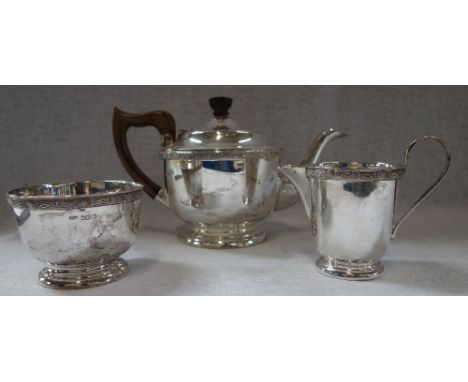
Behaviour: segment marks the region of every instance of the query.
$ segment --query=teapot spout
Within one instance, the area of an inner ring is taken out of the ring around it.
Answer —
[[[309,189],[308,180],[306,174],[306,170],[305,166],[299,165],[286,165],[278,168],[279,173],[291,182],[297,191],[303,204],[308,218],[310,218],[311,214],[311,199],[309,195]]]
[[[346,134],[332,129],[328,129],[321,132],[314,140],[307,151],[306,155],[299,165],[304,166],[311,164],[317,163],[324,148],[329,142],[337,138],[344,137],[348,136]]]
[[[279,210],[287,208],[295,204],[298,199],[298,193],[303,203],[309,218],[311,209],[310,200],[308,196],[308,183],[305,170],[305,166],[318,162],[321,154],[326,145],[334,139],[347,136],[347,134],[332,129],[328,129],[321,132],[314,140],[309,147],[304,158],[299,164],[284,166],[279,168],[280,180],[280,188],[279,195],[275,210]]]

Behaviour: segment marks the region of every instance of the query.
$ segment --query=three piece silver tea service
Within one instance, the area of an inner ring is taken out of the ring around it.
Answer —
[[[134,242],[138,230],[140,200],[144,192],[174,212],[185,224],[180,236],[185,244],[201,248],[217,249],[240,248],[259,244],[267,237],[258,223],[274,211],[285,209],[301,201],[311,225],[312,241],[319,256],[316,262],[316,269],[324,275],[345,280],[372,280],[383,275],[382,257],[400,225],[442,181],[449,169],[450,155],[445,143],[437,137],[426,136],[411,142],[405,151],[403,164],[352,162],[320,162],[321,152],[329,142],[347,135],[330,129],[323,131],[314,139],[303,158],[295,164],[281,165],[282,148],[269,145],[263,135],[239,128],[229,116],[232,99],[225,97],[214,97],[209,100],[214,116],[203,129],[177,130],[174,118],[166,111],[156,111],[140,114],[128,113],[115,108],[113,114],[113,137],[118,156],[133,181],[88,181],[47,184],[16,189],[7,193],[7,199],[14,212],[21,240],[35,258],[46,264],[39,274],[39,282],[44,286],[61,289],[73,289],[97,286],[118,280],[128,273],[128,263],[120,257]],[[405,172],[411,150],[420,141],[435,141],[445,152],[445,166],[436,180],[397,221],[394,217],[398,183]],[[127,135],[130,128],[154,126],[161,135],[161,152],[164,169],[164,188],[151,180],[140,168],[129,150]]]

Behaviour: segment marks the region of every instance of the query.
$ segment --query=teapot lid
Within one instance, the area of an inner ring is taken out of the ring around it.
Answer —
[[[402,165],[396,165],[380,162],[373,163],[361,162],[321,162],[306,167],[307,178],[330,180],[352,180],[361,181],[399,180],[404,174],[406,168]]]
[[[239,128],[234,120],[229,117],[229,110],[232,105],[232,99],[227,97],[214,97],[209,99],[209,103],[213,111],[213,117],[207,124],[204,129],[194,130],[182,130],[178,135],[174,143],[166,148],[163,153],[164,159],[201,159],[232,158],[250,156],[278,156],[282,149],[267,145],[263,135]]]

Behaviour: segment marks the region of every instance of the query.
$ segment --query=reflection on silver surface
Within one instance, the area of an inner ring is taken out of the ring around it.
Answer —
[[[380,259],[385,253],[389,243],[401,221],[413,211],[434,189],[441,181],[447,172],[450,161],[450,155],[444,143],[435,137],[423,137],[425,141],[436,141],[443,147],[446,154],[446,160],[444,168],[437,179],[395,225],[393,224],[397,182],[404,173],[409,152],[417,141],[412,142],[406,151],[404,165],[393,165],[384,163],[328,162],[307,166],[284,166],[279,171],[290,180],[298,190],[311,223],[313,242],[320,256],[316,263],[318,270],[328,276],[352,280],[367,280],[376,278],[382,275],[384,269]]]
[[[314,243],[318,252],[327,258],[339,259],[341,261],[362,263],[366,261],[372,262],[383,256],[390,240],[392,229],[392,220],[395,185],[396,181],[358,182],[349,183],[345,180],[333,180],[311,179],[311,187],[314,191],[311,195],[311,219]],[[362,274],[369,272],[375,274],[374,266],[370,266],[363,269],[357,267]],[[357,270],[353,270],[354,275]]]
[[[8,192],[8,201],[12,207],[17,220],[20,237],[24,245],[31,250],[32,256],[48,265],[40,274],[40,282],[46,286],[60,288],[76,288],[93,286],[117,280],[127,273],[126,261],[118,258],[133,244],[139,223],[139,208],[142,186],[132,182],[108,181],[92,181],[90,182],[76,182],[29,187]]]
[[[277,201],[278,190],[280,183],[277,173],[279,162],[278,158],[265,159],[261,158],[211,161],[187,160],[170,160],[166,162],[166,178],[168,203],[179,218],[186,222],[191,224],[192,229],[188,230],[187,243],[194,245],[198,245],[206,247],[239,247],[254,244],[251,233],[259,230],[255,223],[264,218],[273,210]],[[255,240],[262,240],[264,235],[255,235]],[[224,235],[227,226],[231,227],[228,234]],[[206,242],[201,236],[206,235]]]

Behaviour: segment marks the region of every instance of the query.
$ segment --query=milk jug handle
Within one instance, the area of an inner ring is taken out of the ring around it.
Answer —
[[[401,216],[393,227],[392,232],[392,238],[394,238],[397,230],[403,221],[425,200],[440,183],[446,175],[451,161],[451,156],[445,143],[440,139],[436,137],[432,136],[424,136],[423,138],[417,139],[410,143],[405,152],[404,161],[404,167],[406,168],[409,159],[409,155],[412,149],[418,142],[423,141],[433,141],[437,142],[441,145],[444,150],[445,154],[445,165],[438,177],[425,191],[409,209]],[[396,199],[396,192],[395,197]]]

